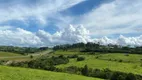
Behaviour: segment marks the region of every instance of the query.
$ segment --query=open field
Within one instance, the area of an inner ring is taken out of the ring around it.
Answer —
[[[0,66],[0,80],[102,80],[98,78],[96,78],[86,77],[78,75],[76,75],[64,73],[53,72],[40,70],[32,69],[21,68],[13,67]]]
[[[55,54],[56,55],[71,55],[76,54],[80,54],[80,52],[74,51],[66,51],[58,50],[60,51],[56,51]]]
[[[142,55],[134,54],[130,54],[129,56],[125,56],[124,54],[117,53],[114,53],[110,54],[104,54],[88,55],[78,55],[81,56],[85,57],[85,60],[83,61],[76,61],[76,59],[70,59],[70,62],[66,64],[63,64],[56,67],[61,68],[63,68],[71,66],[75,66],[82,67],[85,65],[88,65],[88,67],[93,68],[99,69],[103,69],[108,68],[113,71],[117,71],[129,73],[139,74],[142,75],[142,71],[141,62]],[[68,53],[72,54],[70,53],[72,52],[66,52],[66,55]],[[59,52],[64,54],[65,52]],[[55,52],[58,53],[58,52],[59,51]],[[123,61],[120,61],[121,60]]]
[[[45,51],[39,52],[32,54],[26,55],[16,54],[18,53],[4,52],[0,52],[0,60],[8,60],[21,61],[25,61],[35,59],[43,55],[45,55],[51,52],[53,50],[47,50]],[[33,57],[34,58],[29,57],[32,55]]]
[[[113,61],[118,60],[116,61],[122,60],[123,62],[134,63],[141,63],[142,61],[142,55],[136,54],[128,54],[128,55],[120,53],[113,54],[109,53],[110,54],[102,54],[98,55],[99,59],[106,60],[112,60]]]
[[[10,57],[15,56],[23,56],[20,54],[9,52],[0,52],[0,57],[5,57],[12,56]]]

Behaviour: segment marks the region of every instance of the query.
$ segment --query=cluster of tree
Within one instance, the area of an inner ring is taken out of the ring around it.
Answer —
[[[95,52],[110,53],[116,53],[114,52],[123,53],[131,53],[135,54],[133,53],[138,54],[142,54],[142,45],[141,47],[137,47],[123,46],[108,44],[110,45],[101,45],[98,43],[93,43],[89,42],[85,44],[83,43],[70,44],[62,45],[55,46],[53,49],[56,50],[62,50],[66,51],[72,49],[77,48],[82,52]]]
[[[48,49],[48,47],[42,47],[38,48],[34,47],[21,47],[7,46],[0,46],[0,51],[7,52],[12,52],[16,53],[23,54],[33,53],[41,51]]]
[[[104,79],[113,80],[142,80],[142,76],[140,75],[133,74],[131,73],[127,73],[116,71],[112,71],[108,69],[100,70],[101,69],[96,69],[88,68],[88,67],[86,64],[85,66],[80,68],[75,66],[71,66],[64,69],[56,69],[54,70],[57,71],[58,70],[58,72],[64,72],[76,74],[81,75],[92,77],[96,77]]]
[[[77,61],[81,61],[85,60],[85,57],[79,56],[76,54],[72,55],[67,56],[67,58],[76,58]]]
[[[9,65],[11,66],[15,66],[22,67],[31,68],[40,69],[47,70],[51,70],[51,71],[55,69],[55,67],[53,66],[61,64],[65,64],[69,62],[69,59],[68,58],[63,56],[64,55],[59,55],[61,56],[55,57],[54,56],[50,57],[44,56],[35,60],[23,62],[14,62]]]

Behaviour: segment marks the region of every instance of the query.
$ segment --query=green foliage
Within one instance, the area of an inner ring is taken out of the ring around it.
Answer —
[[[120,62],[124,61],[120,59],[119,62]]]
[[[62,71],[64,72],[77,74],[80,73],[85,76],[94,77],[103,78],[101,79],[115,80],[142,80],[142,76],[140,75],[133,74],[131,73],[127,73],[116,71],[112,71],[108,69],[102,69],[104,70],[96,69],[88,68],[88,67],[86,64],[84,67],[80,67],[80,68],[75,66],[71,66],[66,68],[63,70]]]
[[[75,55],[69,55],[68,58],[78,58],[78,55],[74,54]]]
[[[83,57],[79,57],[78,56],[77,61],[82,61],[86,59]]]
[[[54,57],[49,57],[45,56],[37,59],[35,60],[30,61],[28,62],[29,61],[25,62],[14,62],[9,65],[14,66],[26,67],[39,69],[50,70],[52,71],[55,70],[55,67],[53,66],[61,64],[65,64],[69,62],[68,58],[67,58],[62,55],[61,55],[57,57],[52,56]]]
[[[95,78],[87,77],[79,75],[69,74],[65,73],[53,72],[41,70],[32,69],[24,68],[12,67],[0,66],[0,80],[102,80],[104,79]]]
[[[134,74],[130,73],[126,76],[126,80],[137,80],[136,76]]]
[[[82,69],[81,73],[83,74],[81,75],[88,76],[89,72],[88,67],[86,64]]]
[[[41,51],[48,49],[48,47],[42,47],[38,48],[34,47],[20,47],[6,46],[0,46],[0,51],[6,52],[10,52],[22,54],[24,55],[28,53],[33,53]]]
[[[91,52],[88,54],[95,54],[95,52],[108,53],[127,53],[127,56],[129,56],[128,53],[130,53],[135,54],[133,53],[138,54],[142,54],[142,46],[140,47],[136,47],[132,48],[128,46],[123,46],[123,47],[116,45],[109,45],[111,44],[107,45],[101,45],[98,43],[99,44],[93,43],[88,42],[87,44],[82,43],[78,43],[70,45],[71,44],[62,45],[54,46],[53,50],[54,49],[55,50],[59,50],[68,51],[68,50],[77,48],[80,50],[78,51],[85,52]]]
[[[70,62],[66,64],[57,65],[56,67],[61,68],[70,67],[68,66],[73,66],[82,67],[87,64],[89,68],[93,68],[102,69],[108,68],[113,71],[118,71],[128,73],[141,74],[142,72],[142,67],[140,66],[141,64],[140,60],[142,56],[137,54],[131,54],[128,56],[123,55],[125,54],[116,53],[114,54],[106,54],[90,55],[78,55],[86,58],[85,59],[85,60],[79,62],[75,60],[77,59],[70,59]],[[124,60],[121,62],[119,62],[120,59]],[[99,58],[96,59],[97,55]],[[111,60],[111,61],[109,60],[110,58]],[[128,62],[129,61],[131,62]]]
[[[31,60],[33,57],[33,55],[30,55]]]

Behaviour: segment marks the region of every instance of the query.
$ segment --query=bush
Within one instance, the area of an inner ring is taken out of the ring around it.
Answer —
[[[111,61],[111,59],[108,60]]]
[[[137,80],[135,75],[131,73],[130,73],[126,76],[126,80]]]
[[[124,61],[120,59],[119,62],[120,62]]]
[[[68,58],[78,58],[78,55],[74,54],[76,55],[69,55]]]
[[[78,56],[77,61],[82,61],[86,59],[83,57],[79,57]]]
[[[33,57],[33,55],[30,55],[31,60]]]
[[[81,75],[88,76],[89,72],[88,67],[86,64],[82,69],[81,73],[83,74]]]
[[[96,59],[100,58],[98,57],[97,55]]]

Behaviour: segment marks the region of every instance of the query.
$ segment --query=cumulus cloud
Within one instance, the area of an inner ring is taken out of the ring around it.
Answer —
[[[38,0],[40,1],[36,0],[34,3],[34,1],[30,2],[30,0],[28,3],[28,0],[25,0],[25,2],[21,0],[14,0],[12,1],[8,1],[4,4],[5,3],[1,3],[5,5],[1,5],[0,8],[0,23],[6,22],[12,20],[18,20],[26,22],[30,18],[34,18],[35,21],[39,21],[42,24],[47,24],[50,17],[52,18],[53,17],[54,19],[54,15],[59,14],[59,12],[69,8],[81,2],[86,1],[84,0]]]
[[[120,36],[117,40],[117,43],[120,45],[124,46],[128,45],[133,46],[142,46],[142,35],[141,35],[137,37],[125,37],[121,35]]]
[[[121,35],[116,39],[111,39],[105,36],[105,37],[98,39],[94,39],[95,44],[96,43],[99,43],[103,45],[113,44],[117,45],[126,46],[142,46],[142,35],[135,37],[126,37],[122,35]]]
[[[0,42],[1,42],[0,45],[5,45],[22,46],[38,46],[36,47],[43,46],[52,46],[60,44],[68,44],[82,42],[86,43],[91,41],[91,39],[89,35],[89,31],[85,29],[82,25],[73,27],[75,26],[70,25],[69,28],[65,28],[65,29],[61,31],[57,31],[56,33],[52,34],[49,33],[43,30],[39,30],[39,31],[35,33],[29,31],[23,30],[25,29],[18,28],[15,30],[0,30],[0,39],[1,37]]]
[[[88,13],[83,15],[79,17],[79,23],[83,23],[82,24],[87,27],[86,28],[90,30],[92,36],[107,36],[115,34],[121,34],[138,33],[142,33],[139,31],[137,31],[140,27],[142,24],[142,11],[140,7],[142,7],[142,0],[113,0],[113,1],[108,3],[104,3],[99,6]]]
[[[39,45],[43,42],[40,41],[40,37],[39,39],[36,35],[29,31],[24,30],[20,28],[17,28],[17,29],[13,31],[14,30],[0,30],[0,43],[1,41],[0,45],[4,45],[19,46],[32,46]]]
[[[39,39],[42,39],[43,42],[47,44],[45,45],[52,45],[50,46],[61,44],[68,44],[81,42],[85,43],[93,41],[92,40],[89,35],[89,31],[85,28],[84,29],[83,25],[78,26],[74,26],[70,25],[69,27],[64,29],[64,30],[57,32],[54,34],[52,34],[52,35],[47,32],[43,31],[44,30],[40,30],[37,32],[37,36],[41,38]]]
[[[39,31],[34,33],[20,28],[18,28],[14,30],[9,29],[1,30],[0,31],[0,45],[4,45],[19,46],[32,46],[36,47],[43,46],[52,46],[62,44],[69,44],[82,42],[85,43],[90,42],[99,43],[103,45],[113,44],[125,46],[129,45],[134,46],[142,46],[142,35],[137,37],[126,37],[122,35],[119,36],[119,38],[113,39],[111,39],[107,37],[106,36],[99,39],[94,39],[90,37],[90,35],[89,30],[88,30],[82,25],[75,25],[77,26],[70,25],[69,27],[57,32],[53,34],[50,34],[50,33],[43,30],[39,30]]]

